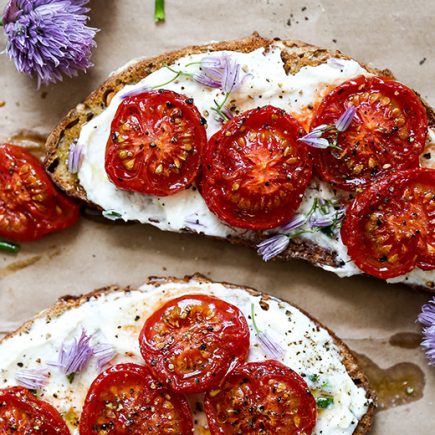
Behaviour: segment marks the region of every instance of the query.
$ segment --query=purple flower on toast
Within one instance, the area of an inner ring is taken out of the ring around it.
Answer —
[[[6,53],[15,64],[18,71],[37,78],[38,86],[56,82],[62,80],[63,75],[71,77],[77,75],[78,71],[84,71],[93,66],[90,60],[92,49],[95,45],[94,38],[98,29],[86,26],[89,17],[85,14],[90,10],[85,6],[90,0],[10,0],[4,11],[2,20],[7,39]]]
[[[268,357],[280,361],[285,355],[285,351],[283,347],[268,333],[258,328],[255,318],[255,309],[254,304],[251,304],[251,317],[253,325],[256,335],[256,337],[261,347]]]
[[[237,90],[249,75],[242,73],[240,64],[230,56],[225,54],[226,55],[212,55],[202,58],[200,65],[200,72],[193,75],[194,80],[204,85],[209,87],[221,89],[226,93],[230,93]]]
[[[97,365],[98,370],[101,372],[105,367],[115,356],[116,352],[113,346],[107,343],[101,343],[94,346],[93,353],[96,359]]]
[[[258,254],[262,256],[264,261],[268,261],[281,253],[288,247],[289,243],[289,236],[281,234],[276,235],[271,237],[264,240],[257,245],[257,250]]]
[[[351,123],[356,113],[356,108],[353,106],[349,106],[337,121],[335,125],[336,129],[340,132],[343,132],[347,130]]]
[[[72,342],[68,344],[64,342],[62,343],[57,362],[49,364],[60,368],[65,375],[68,376],[81,371],[85,368],[94,354],[94,350],[90,343],[92,336],[87,334],[87,333],[83,328],[81,335],[78,339],[74,338]]]
[[[44,368],[39,369],[21,369],[17,371],[15,377],[18,384],[23,387],[32,390],[37,390],[47,385],[48,381],[49,374],[48,373],[48,369]]]
[[[312,131],[299,139],[298,140],[314,148],[325,149],[329,147],[330,145],[329,141],[325,138],[321,137],[325,132],[330,129],[328,125],[320,125],[312,130]]]
[[[349,127],[356,113],[356,108],[353,106],[349,106],[336,122],[334,125],[330,124],[326,124],[320,125],[316,127],[310,132],[299,139],[298,140],[314,148],[325,149],[329,147],[334,148],[339,148],[336,143],[339,133],[346,131]],[[327,131],[332,131],[336,133],[336,139],[332,142],[328,139],[323,137],[324,133],[329,132]]]

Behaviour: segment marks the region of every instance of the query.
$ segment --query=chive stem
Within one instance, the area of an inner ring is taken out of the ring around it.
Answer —
[[[156,23],[162,22],[165,21],[165,5],[164,0],[155,0],[155,5],[154,18]]]
[[[4,241],[0,241],[0,250],[10,253],[15,253],[19,252],[20,248],[20,245],[13,243]]]
[[[258,327],[256,323],[255,318],[254,304],[252,302],[251,304],[251,316],[253,325],[255,330],[257,334],[261,333],[261,332]]]

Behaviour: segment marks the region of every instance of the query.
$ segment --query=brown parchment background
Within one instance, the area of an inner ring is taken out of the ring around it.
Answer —
[[[401,362],[412,362],[424,369],[426,380],[423,398],[411,404],[390,409],[377,414],[374,434],[434,434],[435,370],[428,367],[421,350],[393,347],[388,342],[390,336],[398,332],[418,331],[415,320],[421,306],[430,297],[400,285],[391,285],[369,278],[342,279],[300,261],[265,263],[251,250],[199,237],[166,233],[147,226],[100,223],[83,218],[74,228],[36,243],[24,245],[20,255],[0,255],[0,331],[4,333],[55,301],[61,295],[82,293],[110,283],[139,285],[147,275],[185,275],[198,271],[215,280],[225,280],[254,287],[295,302],[328,325],[356,351],[367,355],[384,369]],[[23,128],[45,136],[66,111],[81,100],[113,70],[135,57],[155,55],[166,50],[209,41],[243,37],[256,30],[267,37],[278,36],[284,39],[301,39],[325,47],[339,49],[359,60],[381,68],[389,67],[400,80],[417,90],[434,106],[435,102],[435,2],[431,0],[410,1],[328,0],[319,1],[249,0],[228,1],[166,0],[167,22],[156,26],[153,21],[153,0],[90,0],[92,23],[101,29],[93,58],[96,66],[86,74],[54,86],[37,90],[34,82],[17,73],[5,55],[0,56],[0,101],[7,102],[0,110],[0,140],[6,140]],[[5,37],[0,34],[0,51],[5,45]],[[1,9],[7,1],[0,0]]]

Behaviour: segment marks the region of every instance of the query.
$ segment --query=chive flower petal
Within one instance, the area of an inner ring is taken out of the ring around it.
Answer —
[[[115,348],[111,344],[107,343],[100,343],[95,346],[93,350],[93,355],[95,356],[98,370],[101,372],[115,356],[116,354]]]
[[[347,130],[351,123],[356,113],[356,108],[353,106],[349,106],[336,122],[335,126],[338,132],[343,132]]]
[[[275,257],[284,251],[288,247],[289,243],[289,237],[282,234],[278,234],[264,240],[257,245],[257,250],[258,254],[262,256],[264,261],[268,261]]]
[[[221,89],[224,93],[230,93],[237,90],[242,84],[245,79],[251,75],[242,73],[240,64],[228,54],[224,54],[220,55],[210,55],[202,58],[200,64],[199,72],[193,75],[194,80],[208,87]]]
[[[63,373],[68,376],[81,371],[87,366],[94,353],[94,351],[90,343],[93,335],[88,335],[86,331],[83,328],[81,335],[78,339],[74,338],[72,342],[68,344],[62,342],[57,362],[48,364],[60,368]]]
[[[16,372],[15,377],[18,384],[23,387],[32,390],[37,390],[47,385],[49,376],[48,369],[43,368],[41,369],[21,369]]]

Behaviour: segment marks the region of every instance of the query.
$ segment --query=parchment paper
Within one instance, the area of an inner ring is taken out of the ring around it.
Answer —
[[[254,251],[199,237],[164,233],[147,226],[107,224],[84,219],[74,228],[36,243],[24,245],[19,256],[0,255],[0,331],[6,332],[65,294],[79,294],[112,283],[139,285],[147,275],[185,275],[198,271],[216,280],[225,280],[254,287],[293,301],[331,327],[352,349],[369,357],[384,369],[401,362],[414,362],[424,371],[426,380],[423,398],[410,404],[377,413],[374,434],[434,434],[435,370],[428,367],[422,351],[391,346],[387,340],[397,332],[418,331],[415,320],[421,306],[430,297],[400,285],[389,285],[373,279],[359,277],[342,279],[300,261],[263,263]],[[153,21],[153,2],[138,0],[93,0],[91,4],[92,25],[101,28],[93,58],[96,66],[86,74],[51,87],[37,90],[34,82],[19,74],[4,55],[0,57],[0,100],[7,104],[0,108],[0,140],[5,140],[24,129],[45,136],[66,111],[80,101],[113,70],[135,57],[154,55],[170,49],[208,41],[243,37],[255,30],[266,36],[278,36],[285,39],[301,39],[322,46],[339,49],[361,61],[392,69],[399,79],[420,92],[431,104],[435,105],[434,81],[435,59],[435,2],[431,0],[412,2],[407,1],[325,0],[320,2],[271,0],[205,1],[166,1],[167,22],[156,26]],[[0,37],[0,48],[6,44],[3,33]],[[0,0],[1,8],[7,2]]]

